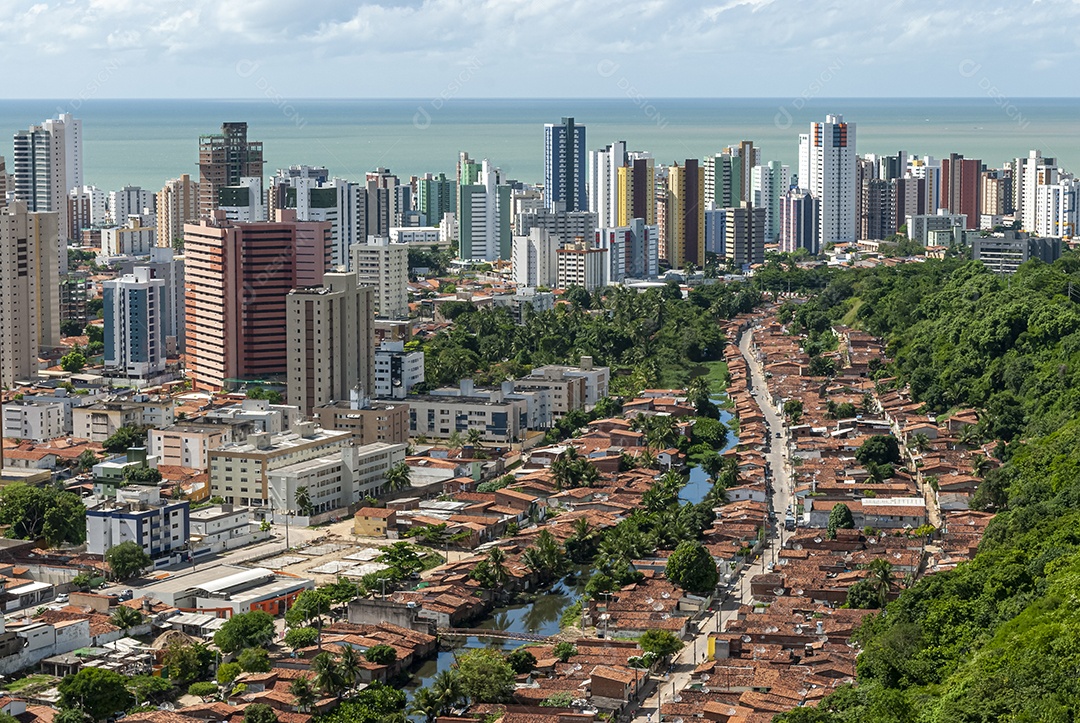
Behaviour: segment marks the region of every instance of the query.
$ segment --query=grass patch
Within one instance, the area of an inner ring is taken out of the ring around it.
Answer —
[[[715,394],[725,391],[727,386],[728,370],[728,364],[724,361],[709,361],[697,365],[693,370],[692,377],[696,378],[704,376],[709,384],[710,392]]]
[[[440,555],[436,553],[431,553],[421,557],[421,561],[423,565],[422,571],[426,571],[442,565],[446,560]]]
[[[575,626],[579,624],[582,616],[582,602],[579,600],[566,608],[560,617],[560,628],[565,629],[565,628]]]
[[[6,690],[13,692],[25,692],[45,690],[55,685],[59,682],[59,678],[47,674],[37,673],[10,682],[5,685]]]
[[[857,319],[857,315],[864,302],[860,297],[854,297],[852,301],[851,307],[844,315],[841,319],[840,323],[845,326],[853,327]]]

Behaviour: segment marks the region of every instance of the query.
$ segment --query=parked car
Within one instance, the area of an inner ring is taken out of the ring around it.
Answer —
[[[61,593],[55,598],[54,602],[59,603],[65,603],[69,601],[69,595],[65,593]]]

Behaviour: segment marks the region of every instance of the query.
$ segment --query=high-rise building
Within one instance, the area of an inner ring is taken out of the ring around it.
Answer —
[[[897,181],[873,178],[862,181],[860,191],[860,216],[859,239],[884,240],[896,233],[899,226],[896,201]]]
[[[744,194],[742,183],[743,162],[736,149],[728,149],[727,151],[705,158],[703,162],[704,174],[704,199],[706,204],[712,204],[717,208],[724,208],[738,206]]]
[[[408,275],[408,243],[392,243],[388,237],[369,237],[365,243],[358,243],[351,248],[352,260],[352,270],[357,277],[359,284],[374,287],[374,314],[382,318],[391,319],[407,319],[409,310],[407,293]]]
[[[771,161],[764,165],[755,165],[750,172],[750,203],[765,210],[765,243],[775,243],[779,235],[780,225],[780,212],[781,200],[790,187],[790,167],[782,164],[778,161]]]
[[[512,242],[512,278],[518,286],[535,288],[539,286],[554,287],[557,283],[556,250],[562,245],[559,237],[538,226],[530,229],[528,235],[514,235]]]
[[[566,212],[552,212],[545,209],[539,209],[534,211],[529,211],[519,214],[516,225],[519,235],[528,235],[535,228],[542,228],[557,239],[557,243],[570,243],[579,238],[590,238],[599,224],[595,213],[588,211]]]
[[[627,156],[627,164],[617,169],[617,210],[616,221],[618,226],[626,226],[634,218],[642,219],[647,225],[656,225],[656,184],[655,161],[648,152],[629,152]]]
[[[110,192],[108,204],[110,221],[114,224],[123,225],[127,223],[129,216],[134,215],[142,216],[154,213],[154,195],[138,186],[126,186],[119,190]]]
[[[217,209],[223,211],[227,219],[235,222],[248,223],[264,222],[268,220],[266,200],[263,193],[263,180],[261,176],[241,177],[236,185],[221,186],[218,190],[218,204]]]
[[[981,215],[1000,216],[1012,213],[1012,203],[1013,199],[1012,186],[1013,179],[1010,169],[997,169],[983,172],[980,181],[981,185],[980,194],[981,207],[980,211]]]
[[[559,124],[544,124],[545,140],[544,187],[546,208],[555,211],[580,211],[589,209],[587,193],[586,126],[574,123],[574,117],[564,117]]]
[[[752,169],[760,164],[760,149],[755,147],[752,141],[745,140],[740,142],[738,146],[730,147],[724,152],[729,156],[738,157],[739,188],[741,189],[741,195],[732,205],[737,206],[740,201],[751,201],[750,195],[751,191],[750,185]]]
[[[619,207],[619,171],[627,165],[626,141],[617,141],[600,150],[588,152],[588,186],[589,210],[597,214],[599,224],[603,226],[617,226]]]
[[[411,390],[425,380],[424,352],[418,350],[408,351],[404,349],[405,341],[383,341],[374,352],[374,395],[382,399],[405,399]]]
[[[1075,235],[1078,218],[1078,200],[1080,200],[1080,180],[1073,178],[1060,178],[1056,183],[1037,186],[1034,232],[1037,236],[1056,238],[1071,237]]]
[[[708,204],[704,213],[705,242],[706,252],[716,254],[721,257],[726,257],[726,208],[714,208],[712,203]]]
[[[483,261],[491,261],[510,258],[512,240],[510,227],[511,205],[511,187],[503,183],[500,170],[491,166],[485,158],[475,183],[459,185],[458,220],[459,258]],[[467,168],[466,177],[471,177],[471,168]],[[520,233],[528,233],[520,229]]]
[[[109,256],[141,256],[148,255],[152,249],[156,247],[156,229],[152,226],[142,226],[141,217],[132,215],[121,226],[112,226],[101,230],[101,248],[104,255]]]
[[[980,183],[983,163],[977,159],[966,159],[961,155],[953,153],[941,162],[941,189],[940,193],[941,207],[954,214],[962,214],[967,216],[967,229],[977,229],[981,210],[980,197]]]
[[[819,228],[818,216],[819,212],[819,201],[808,192],[802,189],[791,189],[785,196],[781,204],[781,213],[779,247],[782,252],[792,253],[800,249],[805,249],[813,255],[821,253],[817,235]]]
[[[329,228],[318,222],[297,223],[293,211],[281,210],[275,222],[237,223],[227,220],[221,210],[212,218],[185,226],[185,273],[187,372],[196,389],[217,390],[238,380],[260,380],[285,377],[288,356],[286,326],[286,294],[298,286],[316,286],[322,284],[324,267],[310,260],[303,271],[300,259],[325,259]]]
[[[51,212],[29,213],[25,201],[17,200],[0,209],[0,287],[3,291],[3,301],[0,305],[0,384],[8,388],[13,387],[15,381],[33,378],[36,374],[39,348],[57,346],[60,338],[59,321],[59,281],[57,260],[59,231],[59,215]]]
[[[438,225],[447,213],[454,214],[457,209],[457,189],[455,179],[447,178],[443,172],[436,175],[428,174],[417,180],[417,210],[424,216],[426,224],[430,226]]]
[[[765,209],[752,206],[744,203],[743,205],[726,209],[726,218],[727,226],[725,236],[726,255],[730,263],[737,267],[743,268],[764,262],[765,226]]]
[[[641,279],[656,277],[659,273],[659,236],[657,226],[645,224],[643,219],[631,219],[629,224],[617,227],[599,228],[595,234],[595,246],[607,250],[610,272],[604,284],[620,283],[627,277]]]
[[[157,225],[157,241],[159,246],[171,248],[175,241],[183,238],[185,224],[197,222],[199,210],[199,185],[187,174],[183,174],[178,178],[169,180],[157,194],[156,203]]]
[[[606,249],[593,246],[590,239],[576,241],[556,250],[556,285],[560,288],[565,289],[576,286],[581,287],[590,292],[603,286],[607,275],[608,257]]]
[[[330,225],[330,265],[348,268],[350,264],[349,245],[366,239],[367,193],[365,186],[337,178],[327,180],[327,168],[307,166],[292,166],[288,169],[279,169],[276,175],[271,178],[268,196],[270,209],[290,209],[294,211],[298,220],[325,222]]]
[[[293,289],[287,296],[288,377],[288,399],[290,404],[298,406],[305,415],[312,415],[314,407],[374,395],[373,287],[359,285],[355,273],[326,273],[322,286]]]
[[[122,262],[119,269],[122,274],[134,274],[137,268],[143,268],[148,270],[152,279],[160,279],[163,283],[161,294],[161,333],[167,355],[173,355],[184,350],[185,317],[184,276],[185,255],[176,255],[172,248],[159,247],[151,248],[149,258]]]
[[[800,164],[799,185],[819,200],[819,220],[818,243],[855,243],[857,228],[856,152],[856,124],[844,122],[842,115],[827,115],[825,122],[811,122],[810,133],[800,136]]]
[[[246,122],[225,122],[220,133],[201,136],[199,140],[199,217],[209,217],[219,206],[219,192],[226,187],[239,185],[242,178],[262,177],[264,162],[262,141],[248,141],[247,133],[248,129]]]
[[[697,159],[686,159],[684,166],[674,165],[669,168],[666,206],[667,238],[667,259],[673,268],[682,268],[689,263],[701,268],[705,262],[704,214],[705,206],[703,201],[704,173]]]
[[[1014,217],[1021,222],[1022,229],[1029,232],[1034,231],[1037,215],[1036,206],[1039,186],[1057,183],[1058,171],[1055,159],[1043,157],[1039,150],[1031,150],[1027,158],[1016,158],[1011,167],[1013,182]]]
[[[108,221],[108,195],[105,191],[94,186],[84,186],[71,189],[68,195],[69,221],[69,238],[76,243],[80,241],[83,229],[106,225]]]
[[[131,378],[146,379],[164,370],[166,358],[162,310],[165,281],[154,278],[150,269],[143,267],[136,267],[134,273],[103,282],[102,287],[104,325],[104,367]]]
[[[366,174],[366,236],[388,236],[390,228],[411,225],[406,223],[406,216],[411,208],[411,186],[402,185],[398,177],[385,168],[379,168]]]

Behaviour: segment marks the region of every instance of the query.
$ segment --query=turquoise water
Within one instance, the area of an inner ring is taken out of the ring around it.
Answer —
[[[333,174],[354,179],[381,165],[404,177],[425,172],[454,172],[458,151],[468,151],[473,158],[488,158],[511,178],[533,183],[542,180],[543,124],[569,114],[588,127],[588,148],[599,148],[614,140],[626,140],[631,148],[651,151],[661,163],[704,156],[743,139],[753,139],[762,149],[763,160],[777,159],[797,166],[797,137],[812,120],[821,120],[826,113],[840,113],[857,124],[859,153],[893,153],[900,149],[940,157],[955,151],[996,166],[1035,147],[1074,170],[1080,167],[1080,99],[1015,99],[1005,108],[992,99],[812,99],[804,103],[783,99],[656,99],[645,105],[627,98],[594,100],[571,99],[513,100],[452,99],[437,107],[431,100],[297,100],[286,103],[256,100],[90,100],[84,101],[0,100],[0,137],[9,138],[17,130],[66,110],[83,119],[85,180],[108,190],[131,184],[157,190],[166,179],[185,173],[197,174],[197,136],[217,131],[222,121],[248,121],[250,137],[264,142],[268,173],[291,164],[327,165]],[[10,143],[3,142],[0,153],[10,160]]]

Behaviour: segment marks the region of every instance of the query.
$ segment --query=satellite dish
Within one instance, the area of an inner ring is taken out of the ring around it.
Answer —
[[[817,536],[813,538],[813,539],[816,544],[820,544],[824,540],[819,536]]]
[[[742,635],[741,641],[745,643],[749,643],[752,642],[752,638],[748,635],[744,635],[743,637]]]

